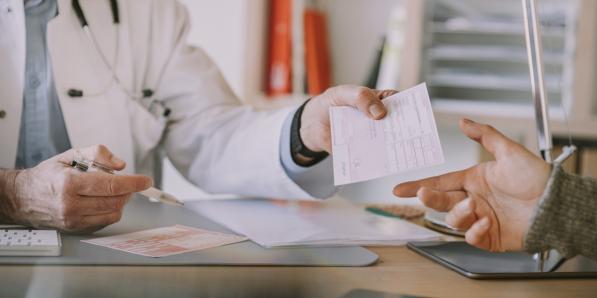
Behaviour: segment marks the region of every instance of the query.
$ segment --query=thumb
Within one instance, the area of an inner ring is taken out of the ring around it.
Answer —
[[[505,153],[507,149],[513,146],[518,146],[518,144],[505,136],[500,132],[491,126],[484,124],[480,124],[465,118],[460,120],[460,127],[464,134],[471,139],[479,143],[487,150],[498,159]]]
[[[362,113],[374,120],[382,119],[387,114],[387,110],[380,98],[380,95],[378,91],[364,87],[352,86],[341,86],[336,88],[332,88],[333,92],[331,97],[333,106],[351,106],[357,108]]]
[[[93,146],[79,149],[72,149],[60,155],[59,156],[59,161],[66,164],[70,164],[74,160],[84,160],[93,161],[106,167],[114,170],[119,171],[125,168],[126,164],[123,160],[114,155],[106,146],[102,145],[97,145]]]

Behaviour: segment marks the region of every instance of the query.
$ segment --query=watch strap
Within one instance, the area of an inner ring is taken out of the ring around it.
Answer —
[[[314,165],[318,163],[329,156],[328,152],[323,151],[317,152],[311,150],[304,144],[300,134],[302,113],[305,107],[311,99],[309,99],[302,104],[296,111],[293,117],[291,127],[290,137],[290,141],[291,155],[295,163],[299,164],[306,167]],[[307,163],[303,162],[297,162],[296,157],[297,153],[298,154],[311,160]]]

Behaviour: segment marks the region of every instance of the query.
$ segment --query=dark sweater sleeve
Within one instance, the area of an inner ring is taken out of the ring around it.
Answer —
[[[525,239],[525,249],[530,252],[536,252],[554,249],[558,251],[565,257],[570,257],[580,254],[597,260],[597,181],[588,178],[584,178],[566,173],[560,166],[555,166],[548,181],[546,189],[540,200]]]

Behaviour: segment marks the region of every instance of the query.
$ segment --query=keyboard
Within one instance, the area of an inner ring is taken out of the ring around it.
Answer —
[[[60,235],[57,231],[53,230],[16,229],[0,229],[0,256],[61,256],[61,240]]]

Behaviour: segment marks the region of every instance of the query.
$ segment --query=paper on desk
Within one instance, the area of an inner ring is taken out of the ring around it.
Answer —
[[[439,234],[400,219],[383,217],[370,213],[339,198],[335,198],[321,202],[296,202],[250,199],[238,200],[191,202],[187,207],[230,229],[236,233],[244,235],[253,241],[264,247],[297,246],[335,246],[358,245],[402,245],[410,241],[439,240]]]
[[[370,119],[352,107],[334,107],[330,109],[334,176],[335,184],[340,185],[368,180],[390,175],[438,165],[444,163],[444,158],[426,85],[424,83],[384,99],[388,112],[387,116],[382,120],[376,121]]]
[[[247,240],[247,238],[235,235],[216,232],[200,229],[179,225],[174,226],[159,228],[114,236],[85,240],[81,240],[84,242],[127,252],[140,255],[152,257],[161,257],[205,249],[241,242]]]

